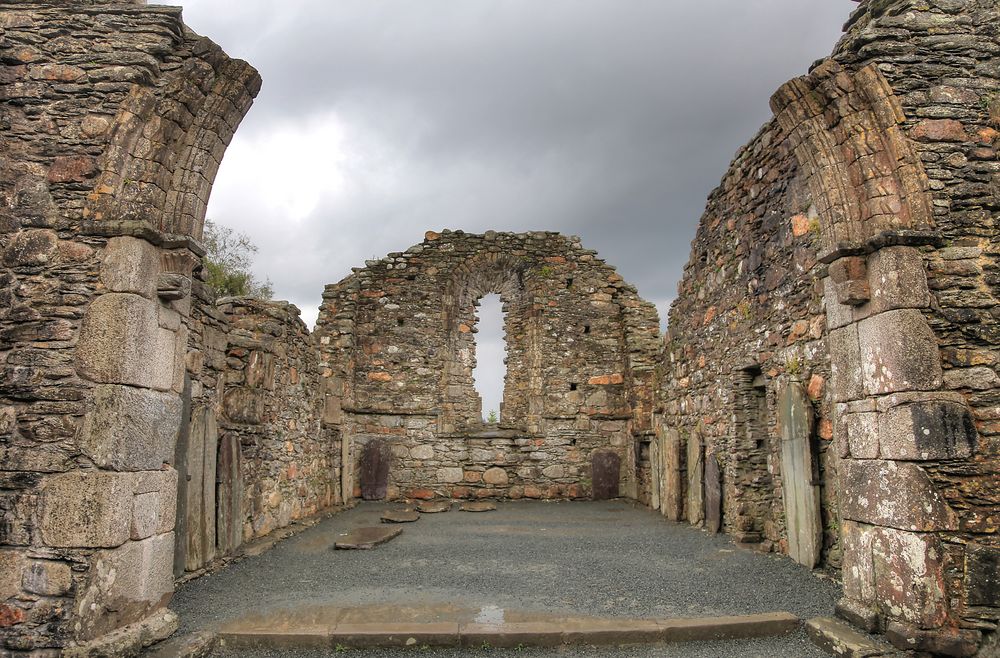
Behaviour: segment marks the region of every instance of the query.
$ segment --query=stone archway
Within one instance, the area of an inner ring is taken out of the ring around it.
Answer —
[[[797,160],[806,173],[813,198],[818,207],[825,248],[819,259],[830,266],[824,282],[835,416],[835,437],[841,457],[840,490],[845,598],[838,606],[839,613],[869,631],[884,630],[902,647],[922,646],[929,636],[969,642],[969,632],[957,630],[956,610],[951,607],[943,539],[960,528],[959,517],[929,473],[936,461],[968,458],[976,449],[977,435],[968,405],[961,396],[944,390],[938,340],[926,317],[930,307],[924,251],[943,245],[933,223],[931,191],[915,145],[906,134],[901,103],[874,64],[851,74],[829,59],[807,76],[784,85],[771,100],[779,123],[790,133]]]
[[[19,2],[2,4],[4,62],[17,62],[2,79],[4,128],[21,136],[5,142],[0,178],[5,206],[2,269],[3,287],[13,289],[32,279],[47,281],[34,300],[9,299],[10,306],[34,305],[41,330],[2,341],[5,354],[47,354],[47,358],[13,398],[3,394],[2,416],[18,419],[22,430],[1,433],[24,446],[23,455],[0,455],[0,478],[22,482],[0,541],[0,570],[4,575],[0,603],[7,648],[59,649],[72,645],[91,645],[97,650],[111,636],[129,646],[170,633],[177,619],[165,609],[172,593],[177,489],[174,448],[182,423],[187,369],[200,324],[193,317],[195,274],[204,251],[198,243],[210,190],[227,144],[260,87],[260,78],[249,64],[229,58],[210,41],[193,34],[182,23],[180,9],[122,2],[52,3]],[[31,424],[62,429],[61,449],[44,446],[39,433],[26,431]],[[217,410],[199,378],[193,402],[199,419]],[[48,583],[25,587],[21,573],[41,568]],[[59,364],[58,393],[41,374]],[[45,291],[60,290],[71,296],[58,300]],[[5,333],[12,319],[2,312]],[[37,118],[52,117],[45,129]],[[206,486],[215,491],[214,472]],[[31,100],[30,112],[18,98]]]

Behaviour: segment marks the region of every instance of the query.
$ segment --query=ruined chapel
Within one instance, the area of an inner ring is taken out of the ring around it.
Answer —
[[[996,0],[861,0],[831,54],[774,92],[773,117],[739,152],[706,204],[664,336],[654,307],[578,238],[554,233],[428,231],[423,242],[366,264],[324,290],[317,328],[310,332],[290,303],[215,297],[204,283],[202,234],[208,197],[227,146],[262,85],[256,71],[183,25],[180,9],[131,0],[0,0],[0,656],[131,655],[174,632],[178,619],[168,608],[176,581],[201,572],[255,539],[357,499],[633,499],[673,520],[727,535],[742,548],[777,554],[835,575],[844,590],[835,614],[855,628],[882,636],[899,650],[946,656],[1000,656],[1000,8]],[[485,294],[501,295],[508,358],[500,424],[485,424],[473,380],[477,303]]]

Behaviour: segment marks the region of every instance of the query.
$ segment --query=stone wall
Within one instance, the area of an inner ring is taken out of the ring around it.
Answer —
[[[67,648],[125,654],[171,630],[175,622],[165,608],[172,592],[178,474],[174,466],[175,443],[184,418],[192,275],[203,253],[197,243],[209,190],[224,149],[259,88],[259,77],[248,64],[227,58],[213,43],[185,30],[177,8],[147,7],[142,3],[32,3],[0,3],[0,252],[0,652]]]
[[[327,373],[328,422],[338,424],[348,451],[345,495],[361,495],[364,478],[359,473],[366,454],[391,453],[388,483],[376,497],[488,496],[548,498],[592,495],[592,457],[603,450],[618,456],[617,484],[622,494],[637,495],[636,451],[649,437],[653,371],[660,351],[656,311],[592,251],[581,247],[578,239],[545,232],[519,234],[487,232],[484,236],[447,231],[428,233],[423,243],[357,269],[346,280],[326,288],[317,329]],[[481,296],[498,292],[504,307],[507,366],[499,426],[484,426],[472,376],[475,360],[476,306]]]
[[[296,306],[281,302],[263,302],[247,299],[223,299],[218,307],[229,319],[220,442],[233,441],[234,468],[244,486],[233,490],[242,497],[240,528],[243,540],[259,537],[296,520],[314,514],[338,501],[336,476],[339,466],[340,446],[336,436],[326,433],[320,426],[323,399],[319,394],[318,352]]]
[[[821,563],[842,568],[846,598],[837,606],[841,616],[867,629],[884,631],[898,647],[966,656],[995,641],[1000,604],[997,582],[1000,465],[996,437],[996,224],[1000,195],[997,130],[1000,125],[1000,54],[994,1],[861,2],[832,57],[815,65],[809,75],[786,83],[771,100],[776,116],[738,157],[720,187],[711,197],[671,316],[658,418],[659,502],[666,515],[711,525],[709,452],[723,465],[722,526],[741,540],[768,540],[800,561],[811,564],[815,519],[823,520]]]

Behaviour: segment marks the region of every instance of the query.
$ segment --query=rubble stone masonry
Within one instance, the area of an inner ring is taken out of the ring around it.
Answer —
[[[1000,643],[1000,330],[997,220],[1000,212],[1000,9],[996,0],[870,0],[859,2],[834,53],[773,94],[774,116],[738,155],[707,203],[663,337],[654,308],[578,238],[552,233],[429,231],[422,243],[367,264],[325,290],[317,330],[310,334],[290,303],[214,297],[203,282],[201,236],[208,196],[227,145],[261,86],[255,70],[184,27],[179,10],[140,1],[0,1],[0,655],[131,655],[177,628],[168,606],[176,580],[238,553],[245,542],[351,499],[632,497],[676,520],[727,533],[744,548],[778,553],[842,579],[841,617],[906,649],[951,656],[994,655]],[[478,301],[495,292],[503,300],[507,366],[500,423],[485,425],[473,383]]]

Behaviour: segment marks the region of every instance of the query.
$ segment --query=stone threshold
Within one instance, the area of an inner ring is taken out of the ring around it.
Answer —
[[[491,624],[453,622],[415,623],[350,623],[274,629],[250,628],[222,630],[215,639],[220,648],[247,649],[326,649],[392,647],[493,647],[504,648],[576,645],[623,645],[718,640],[732,640],[780,636],[796,631],[801,619],[787,612],[773,612],[755,615],[677,619],[591,619],[559,619],[531,622]]]

